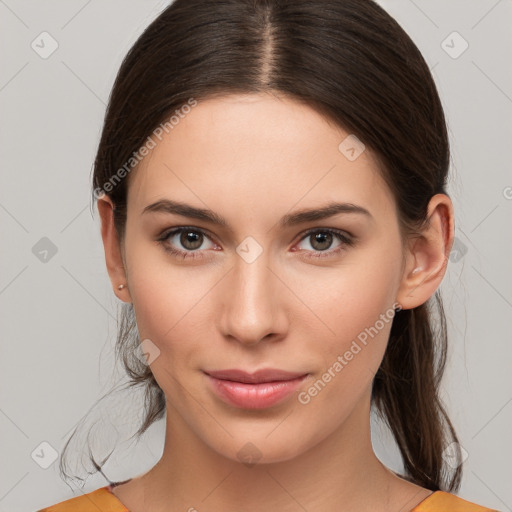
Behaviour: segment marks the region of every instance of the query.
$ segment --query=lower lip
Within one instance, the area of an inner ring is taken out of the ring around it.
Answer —
[[[207,375],[216,394],[226,402],[239,408],[252,409],[262,409],[267,408],[280,402],[297,390],[307,375],[302,376],[295,379],[283,381],[277,381],[254,384],[231,381],[220,379]]]

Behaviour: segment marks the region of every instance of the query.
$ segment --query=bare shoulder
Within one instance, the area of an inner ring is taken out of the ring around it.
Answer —
[[[392,509],[396,510],[400,510],[404,512],[411,512],[415,511],[417,506],[432,496],[434,491],[430,489],[423,487],[408,481],[401,478],[397,478],[394,491],[392,495],[394,502],[390,504]]]
[[[144,496],[144,485],[142,481],[143,476],[138,476],[116,485],[111,488],[111,493],[129,509],[139,510],[143,502]]]

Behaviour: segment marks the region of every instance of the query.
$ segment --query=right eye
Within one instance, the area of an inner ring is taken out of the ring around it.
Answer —
[[[176,256],[184,259],[191,258],[198,258],[205,257],[200,253],[207,249],[205,249],[200,251],[198,250],[203,244],[205,240],[209,240],[209,236],[201,229],[192,227],[179,227],[163,233],[157,240],[163,247],[166,251]],[[185,249],[175,248],[179,245]],[[210,248],[216,247],[213,243]]]

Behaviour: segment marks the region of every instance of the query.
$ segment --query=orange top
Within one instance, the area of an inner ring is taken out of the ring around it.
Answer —
[[[42,509],[36,512],[130,512],[112,492],[112,486],[108,485],[85,495],[73,498],[55,505]],[[442,491],[435,491],[418,505],[411,512],[499,512],[467,501],[453,494]]]

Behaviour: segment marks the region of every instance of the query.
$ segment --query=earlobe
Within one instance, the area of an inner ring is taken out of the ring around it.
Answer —
[[[101,234],[103,242],[107,270],[116,296],[123,301],[130,303],[131,299],[128,288],[126,284],[127,281],[123,259],[120,245],[115,228],[113,215],[114,205],[109,196],[104,195],[97,199],[98,210],[101,222]],[[121,283],[124,286],[120,287]]]
[[[407,254],[403,277],[397,295],[397,302],[401,304],[403,309],[412,309],[426,302],[435,292],[441,283],[446,271],[449,256],[454,236],[454,227],[453,206],[449,197],[445,194],[436,194],[430,200],[428,210],[428,222],[420,237],[412,242]]]

